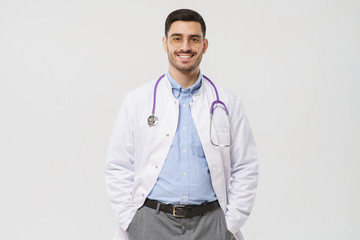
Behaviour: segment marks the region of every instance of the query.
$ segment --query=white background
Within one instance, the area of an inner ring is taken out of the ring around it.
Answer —
[[[209,48],[203,59],[201,70],[218,84],[230,88],[239,95],[245,104],[258,146],[261,166],[258,194],[253,212],[243,230],[246,240],[360,240],[359,146],[360,137],[360,2],[356,0],[316,0],[230,1],[183,1],[57,0],[0,0],[0,217],[0,240],[47,239],[102,240],[111,239],[116,229],[115,219],[111,210],[104,182],[104,166],[106,150],[114,120],[122,100],[127,91],[157,77],[167,71],[167,57],[161,46],[165,17],[173,10],[180,8],[193,8],[202,14],[208,27]]]

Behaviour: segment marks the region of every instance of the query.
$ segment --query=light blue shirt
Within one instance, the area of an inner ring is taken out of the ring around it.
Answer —
[[[174,80],[168,72],[167,76],[172,86],[172,91],[174,95],[179,101],[179,119],[175,137],[157,181],[154,187],[148,196],[149,199],[156,200],[166,204],[170,204],[175,205],[179,204],[188,205],[198,205],[207,202],[215,201],[217,198],[212,186],[210,174],[202,146],[194,123],[191,114],[189,104],[193,101],[191,96],[200,90],[202,83],[202,76],[201,71],[195,84],[189,88],[185,89]]]

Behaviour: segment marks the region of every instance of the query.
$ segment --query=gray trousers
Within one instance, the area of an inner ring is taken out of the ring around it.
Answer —
[[[159,211],[144,206],[138,209],[128,228],[128,236],[129,240],[229,240],[233,239],[233,235],[227,228],[224,214],[221,208],[216,209],[203,215],[190,218],[176,218],[170,214]]]

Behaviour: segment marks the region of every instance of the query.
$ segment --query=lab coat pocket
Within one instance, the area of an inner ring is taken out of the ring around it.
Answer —
[[[222,146],[226,146],[230,145],[232,141],[231,138],[231,133],[229,128],[216,128],[214,134],[212,131],[211,136],[211,138],[212,142],[216,145]]]

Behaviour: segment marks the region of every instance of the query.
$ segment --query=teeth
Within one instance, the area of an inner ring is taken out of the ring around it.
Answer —
[[[181,55],[181,56],[178,57],[182,58],[190,58],[192,56],[186,56]]]

